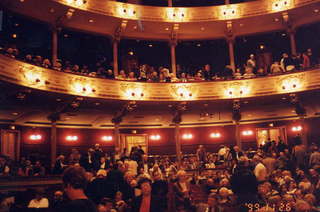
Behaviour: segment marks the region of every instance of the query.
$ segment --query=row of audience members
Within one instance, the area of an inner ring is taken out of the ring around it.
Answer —
[[[269,140],[254,153],[244,152],[238,146],[233,147],[221,146],[217,154],[208,153],[202,145],[198,147],[195,156],[183,159],[181,165],[167,157],[160,158],[149,164],[141,147],[136,147],[127,155],[117,150],[109,158],[110,162],[108,166],[105,166],[104,153],[99,145],[88,151],[87,156],[80,156],[75,152],[71,152],[68,169],[62,166],[64,189],[56,191],[53,200],[49,200],[43,192],[37,192],[37,196],[29,202],[28,206],[36,208],[48,208],[59,211],[97,211],[101,212],[112,211],[195,211],[203,212],[212,211],[319,211],[320,195],[320,154],[319,147],[314,144],[307,147],[301,144],[301,140],[297,137],[293,146],[289,147],[281,141],[276,142]],[[220,169],[205,170],[208,164]],[[101,156],[97,167],[95,168],[94,161],[98,162],[97,155]],[[189,169],[197,170],[193,174],[184,171]],[[14,203],[7,207],[16,207]],[[85,159],[85,163],[81,162],[81,158]]]
[[[259,76],[273,75],[300,70],[305,70],[315,66],[317,63],[311,49],[309,49],[302,54],[292,55],[290,56],[284,52],[280,61],[276,61],[270,66],[258,66],[255,55],[251,54],[244,65],[233,70],[231,66],[227,65],[223,70],[219,71],[213,70],[209,64],[204,65],[191,73],[188,71],[181,68],[177,64],[177,69],[178,77],[175,77],[168,68],[160,66],[157,71],[154,67],[145,64],[128,73],[124,70],[120,70],[118,75],[114,76],[112,65],[106,64],[106,61],[103,59],[96,63],[94,67],[90,68],[86,64],[81,67],[77,64],[73,65],[68,61],[63,62],[60,60],[55,61],[53,65],[48,58],[43,58],[39,55],[35,56],[28,54],[21,57],[17,48],[13,47],[11,48],[3,49],[3,53],[9,57],[14,58],[21,59],[28,63],[69,73],[73,73],[91,76],[94,77],[101,77],[109,79],[115,79],[133,81],[164,82],[174,82],[205,81],[231,79],[247,79]]]

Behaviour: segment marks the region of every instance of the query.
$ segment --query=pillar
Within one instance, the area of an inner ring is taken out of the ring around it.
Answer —
[[[51,163],[51,167],[53,168],[55,164],[57,156],[57,130],[56,123],[57,122],[53,121],[51,123],[51,136],[50,149]]]
[[[119,40],[115,39],[114,38],[112,45],[113,43],[113,60],[114,76],[118,76],[118,44]]]
[[[301,129],[301,134],[300,134],[301,136],[302,144],[305,145],[306,148],[308,145],[308,141],[307,137],[308,139],[307,133],[305,121],[305,118],[304,117],[300,117],[302,130]]]
[[[241,137],[240,126],[239,122],[236,122],[235,129],[235,134],[236,144],[241,150],[242,148]]]
[[[115,148],[119,148],[122,152],[122,145],[120,143],[120,134],[119,127],[120,123],[115,123],[114,126],[114,142]]]
[[[174,76],[175,78],[176,76],[176,55],[175,48],[177,44],[176,40],[170,40],[170,45],[171,61],[171,66],[172,72]]]
[[[54,65],[54,64],[58,58],[58,31],[56,27],[52,27],[52,41],[51,46],[52,44],[51,48],[52,52],[51,53],[52,59],[51,57],[52,61],[52,65]]]
[[[225,4],[228,5],[226,4],[230,4],[230,0],[225,0]]]
[[[181,124],[177,123],[175,125],[175,135],[174,133],[175,137],[176,151],[176,160],[178,164],[178,168],[180,168],[181,164],[181,149],[180,134],[180,125]]]
[[[292,55],[296,55],[297,53],[296,43],[295,38],[295,31],[293,29],[289,29],[287,30],[290,40],[291,53]]]
[[[173,7],[173,0],[168,0],[168,7]]]
[[[229,55],[230,65],[233,70],[235,70],[235,63],[234,48],[234,38],[229,38],[228,36],[227,40],[229,52]]]

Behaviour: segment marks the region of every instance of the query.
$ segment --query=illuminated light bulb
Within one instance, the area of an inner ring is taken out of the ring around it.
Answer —
[[[132,91],[131,96],[135,96],[135,93],[133,92]]]
[[[143,97],[144,95],[144,93],[141,93],[140,96]]]
[[[192,97],[192,93],[189,93],[189,97]]]
[[[180,93],[180,96],[183,97],[183,93]]]
[[[293,84],[293,88],[296,88],[296,84]]]
[[[284,86],[282,86],[282,89],[285,90],[287,88]]]

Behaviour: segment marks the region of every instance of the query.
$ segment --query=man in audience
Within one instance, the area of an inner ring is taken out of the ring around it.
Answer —
[[[61,211],[66,212],[74,211],[89,212],[97,212],[97,210],[95,204],[85,195],[84,191],[86,188],[88,182],[85,174],[85,170],[81,167],[73,166],[71,166],[64,171],[62,179],[65,193],[71,201],[66,204],[62,207],[61,206]]]

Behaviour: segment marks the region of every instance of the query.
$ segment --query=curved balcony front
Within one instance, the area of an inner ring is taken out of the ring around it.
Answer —
[[[300,92],[318,89],[320,88],[320,69],[315,69],[302,72],[297,72],[280,75],[249,79],[224,81],[204,82],[174,83],[150,83],[102,79],[61,72],[36,66],[0,55],[0,80],[22,86],[46,91],[79,96],[117,100],[154,101],[192,101],[211,100],[230,99],[249,98],[261,96],[267,96]]]

